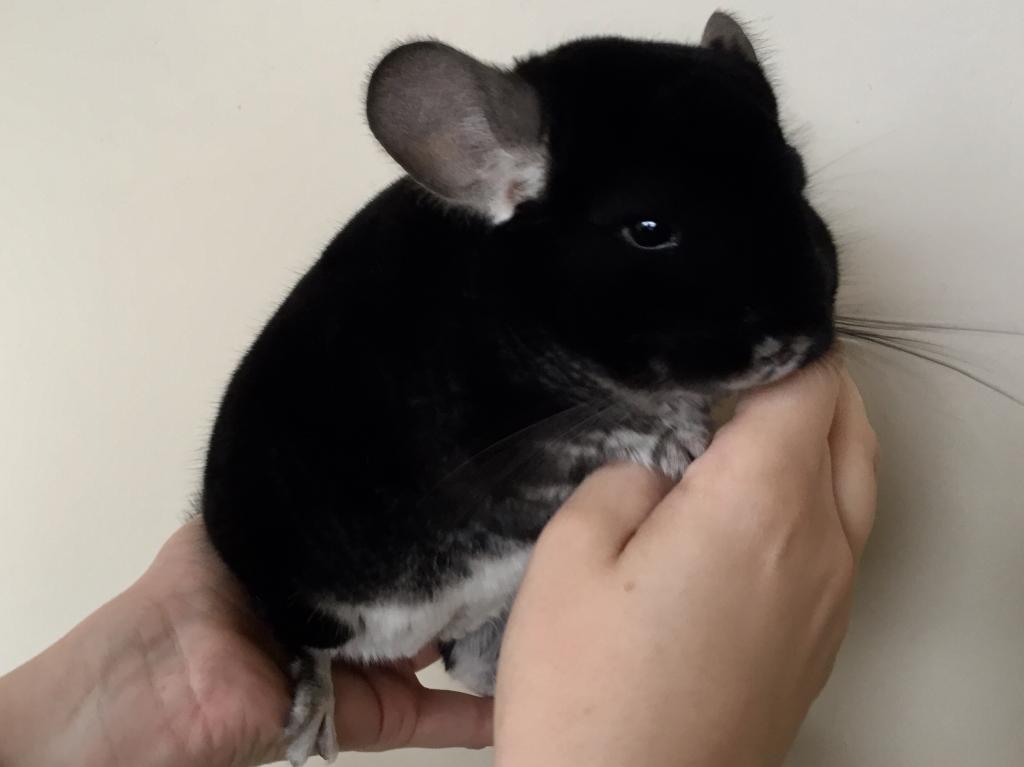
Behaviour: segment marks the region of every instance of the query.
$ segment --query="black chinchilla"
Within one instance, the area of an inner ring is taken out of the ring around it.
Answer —
[[[403,45],[383,57],[368,83],[367,112],[372,133],[408,174],[383,191],[344,227],[275,313],[240,364],[227,388],[209,446],[200,508],[213,544],[295,659],[295,700],[287,732],[293,764],[314,753],[336,756],[330,659],[370,661],[409,657],[429,642],[440,641],[452,676],[480,693],[491,692],[504,620],[534,541],[549,517],[588,473],[609,460],[631,459],[677,477],[709,441],[709,404],[718,396],[776,379],[823,354],[832,344],[837,255],[828,229],[806,200],[803,163],[780,129],[775,98],[746,34],[730,16],[715,13],[697,46],[603,38],[577,40],[500,70],[434,40]]]

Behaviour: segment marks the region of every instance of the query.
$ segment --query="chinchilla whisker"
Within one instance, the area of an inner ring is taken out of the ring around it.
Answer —
[[[894,341],[872,334],[840,329],[839,334],[852,340],[868,344],[872,344],[908,354],[914,357],[940,366],[965,377],[1006,398],[1018,405],[1024,406],[1024,400],[1004,388],[985,379],[961,366],[924,352],[910,348]]]
[[[951,353],[947,347],[934,342],[887,332],[846,326],[841,323],[836,323],[837,332],[865,341],[887,344],[891,348],[896,349],[910,353],[915,352],[931,355],[936,363],[940,360],[954,364],[968,365],[968,361]]]
[[[815,177],[837,164],[850,157],[870,147],[879,141],[887,137],[895,132],[893,129],[879,134],[849,149],[842,152],[838,155],[816,167],[808,172],[808,177]]]
[[[501,450],[514,446],[516,442],[527,438],[532,434],[544,432],[545,428],[553,426],[561,419],[574,415],[578,416],[566,427],[553,432],[551,436],[561,439],[571,436],[605,416],[618,405],[614,403],[591,402],[572,406],[533,423],[495,442],[464,461],[440,480],[434,487],[423,496],[421,504],[434,496],[444,485],[474,469],[480,469],[487,465],[489,460],[501,460],[505,464],[499,475],[489,470],[488,475],[491,480],[506,479],[530,464],[544,453],[540,448],[509,462]]]
[[[875,339],[888,342],[896,347],[909,351],[913,349],[932,354],[936,360],[941,359],[955,365],[960,365],[970,369],[972,361],[959,354],[955,354],[948,343],[944,343],[919,337],[920,332],[928,332],[918,327],[906,330],[890,327],[890,323],[860,322],[843,319],[836,321],[837,330],[860,334],[865,339]],[[1006,330],[1002,335],[1014,334]],[[977,332],[987,332],[977,328]]]
[[[934,341],[909,336],[882,329],[866,328],[842,321],[837,320],[835,324],[838,331],[884,340],[902,347],[914,347],[930,351],[938,356],[953,357],[945,346]]]
[[[1024,336],[1024,331],[1010,329],[991,326],[980,326],[955,323],[935,322],[858,317],[846,315],[836,315],[837,322],[866,327],[913,331],[931,331],[935,330],[1017,336]]]
[[[510,483],[514,484],[524,477],[530,476],[548,456],[544,448],[540,445],[510,459],[500,448],[513,445],[515,438],[522,438],[533,432],[544,432],[536,424],[493,445],[462,464],[459,469],[447,476],[428,494],[421,499],[420,504],[424,504],[439,494],[447,484],[475,471],[486,480],[486,486],[473,484],[468,488],[462,488],[458,495],[458,503],[463,517],[469,517],[477,507],[492,501],[491,488]],[[601,422],[605,417],[622,408],[617,402],[593,408],[597,405],[586,406],[590,412],[563,430],[551,434],[556,439],[570,439],[583,430]],[[502,467],[496,470],[490,465],[490,461],[502,461]],[[544,425],[557,416],[537,422]]]

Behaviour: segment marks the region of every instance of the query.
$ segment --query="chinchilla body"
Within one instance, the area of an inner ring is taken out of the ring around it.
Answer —
[[[611,460],[633,460],[677,478],[709,441],[709,406],[715,397],[778,378],[823,354],[832,344],[837,255],[827,228],[805,199],[803,164],[780,130],[774,94],[742,29],[727,16],[715,13],[696,46],[602,38],[575,41],[502,70],[435,41],[407,44],[389,53],[373,71],[366,110],[374,135],[408,174],[383,191],[345,226],[274,314],[241,362],[227,388],[209,444],[201,508],[211,540],[297,663],[290,757],[297,764],[312,752],[337,753],[323,682],[332,657],[371,661],[408,657],[430,642],[441,641],[451,673],[478,692],[491,692],[503,623],[535,540],[551,515],[588,473]]]

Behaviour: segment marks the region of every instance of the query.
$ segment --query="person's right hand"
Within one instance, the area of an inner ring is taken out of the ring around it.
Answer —
[[[540,539],[512,613],[502,649],[496,700],[496,767],[722,766],[779,765],[808,709],[826,681],[847,627],[855,568],[874,520],[877,444],[854,383],[833,358],[741,399],[736,414],[674,488],[643,468],[621,465],[600,470],[585,482],[549,524]]]

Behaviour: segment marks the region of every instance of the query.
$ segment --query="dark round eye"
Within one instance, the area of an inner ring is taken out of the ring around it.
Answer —
[[[670,225],[651,219],[642,219],[624,227],[621,231],[623,237],[633,246],[647,250],[654,250],[674,247],[678,242],[678,237],[676,232]]]

